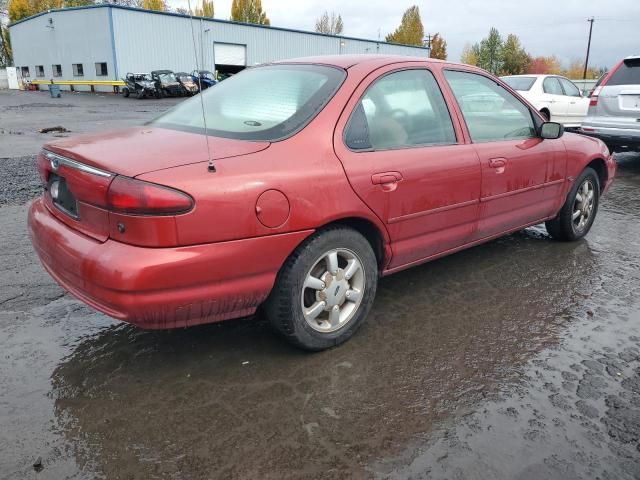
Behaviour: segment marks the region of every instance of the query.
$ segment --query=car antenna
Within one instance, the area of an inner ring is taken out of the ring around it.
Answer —
[[[208,166],[208,172],[216,172],[216,168],[213,162],[210,149],[206,119],[205,107],[202,92],[202,83],[200,75],[200,70],[198,60],[193,22],[193,12],[192,12],[190,0],[188,0],[189,16],[193,44],[193,48],[197,74],[198,72],[199,94],[202,113],[204,130],[206,146],[207,146]]]

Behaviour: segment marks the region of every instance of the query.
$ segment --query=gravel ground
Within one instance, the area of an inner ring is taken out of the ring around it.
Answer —
[[[91,478],[275,478],[640,479],[640,154],[619,155],[620,176],[603,202],[594,227],[586,239],[575,243],[552,242],[543,227],[536,227],[384,279],[370,317],[357,336],[340,348],[314,355],[300,353],[273,336],[262,317],[168,332],[148,332],[113,321],[68,296],[44,272],[30,246],[25,224],[28,200],[40,192],[32,158],[42,144],[41,134],[0,135],[0,213],[3,227],[0,231],[0,442],[0,478],[76,479]],[[67,125],[103,104],[119,106],[108,126],[117,126],[123,116],[143,122],[154,112],[136,113],[139,101],[78,95],[62,97],[73,107],[56,110],[55,122]],[[10,106],[46,102],[38,96],[0,94],[0,113]],[[26,118],[10,121],[1,114],[0,129],[28,123]],[[28,145],[21,142],[27,135],[35,136]]]

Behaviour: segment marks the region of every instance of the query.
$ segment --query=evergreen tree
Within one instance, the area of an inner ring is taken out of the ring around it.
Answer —
[[[270,25],[270,21],[262,9],[261,0],[233,0],[231,10],[231,20],[240,22],[264,25]]]
[[[442,36],[437,32],[431,39],[431,50],[430,54],[431,58],[446,60],[447,58],[447,43]]]

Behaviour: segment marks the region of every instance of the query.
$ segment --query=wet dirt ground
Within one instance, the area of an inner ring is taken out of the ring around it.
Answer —
[[[237,478],[640,479],[640,154],[619,154],[619,178],[601,204],[596,223],[587,238],[574,244],[553,242],[542,225],[383,279],[370,318],[353,339],[337,349],[317,354],[298,352],[273,335],[261,317],[176,331],[148,332],[108,319],[65,294],[42,269],[28,241],[25,222],[28,200],[39,193],[31,156],[40,148],[43,136],[25,132],[33,138],[30,144],[18,141],[14,155],[8,135],[0,134],[0,184],[11,180],[25,188],[0,189],[0,478],[78,479]],[[58,108],[54,124],[69,124],[97,104],[112,104],[131,122],[149,120],[155,112],[135,112],[138,100],[81,96],[67,100],[74,108]],[[9,120],[6,106],[53,101],[34,93],[21,96],[0,94],[0,131],[10,124],[31,125],[28,119]],[[144,107],[158,111],[169,106],[149,102]],[[112,115],[106,126],[118,126]]]

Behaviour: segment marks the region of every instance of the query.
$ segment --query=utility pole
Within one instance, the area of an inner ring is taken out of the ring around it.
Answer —
[[[589,31],[588,43],[585,63],[583,75],[583,81],[584,79],[585,81],[587,72],[588,66],[589,57],[591,40],[592,36],[592,32],[594,20],[594,17],[592,17],[587,20],[590,24]]]
[[[431,42],[432,38],[431,34],[427,34],[427,37],[424,39],[423,40],[429,50],[429,58],[431,58]]]

